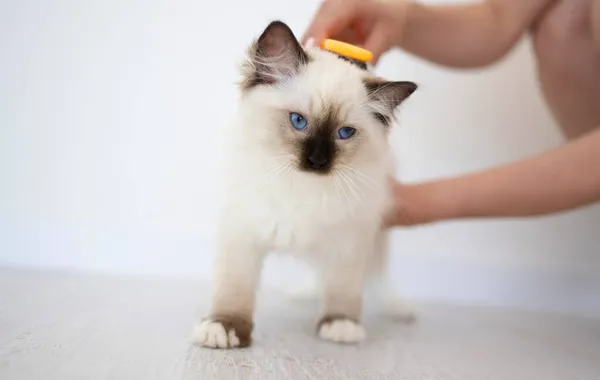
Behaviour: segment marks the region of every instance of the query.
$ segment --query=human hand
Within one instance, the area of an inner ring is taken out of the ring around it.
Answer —
[[[444,193],[437,182],[409,185],[402,184],[394,179],[390,179],[390,185],[392,188],[392,195],[395,201],[394,206],[384,219],[384,223],[385,227],[407,226],[413,226],[425,224],[449,218],[450,217],[451,205],[445,201]]]
[[[320,43],[324,39],[330,38],[339,40],[365,48],[373,53],[372,64],[376,64],[381,55],[398,43],[403,29],[407,6],[407,0],[323,0],[301,42],[307,47]]]

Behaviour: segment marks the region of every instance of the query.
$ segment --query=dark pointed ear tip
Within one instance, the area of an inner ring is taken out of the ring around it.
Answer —
[[[280,29],[278,30],[284,30],[290,32],[292,32],[290,27],[285,23],[283,21],[277,20],[273,20],[275,21],[270,22],[266,28],[265,29],[264,33],[268,32],[268,31]]]
[[[269,23],[268,27],[274,27],[278,26],[289,27],[283,21],[279,20],[274,20]]]
[[[398,82],[408,91],[409,95],[415,92],[419,87],[416,83],[409,81]]]

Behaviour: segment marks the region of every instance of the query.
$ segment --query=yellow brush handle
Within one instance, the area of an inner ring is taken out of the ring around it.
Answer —
[[[365,62],[370,62],[373,56],[372,52],[354,45],[339,41],[331,39],[325,39],[320,43],[321,48],[353,59]]]

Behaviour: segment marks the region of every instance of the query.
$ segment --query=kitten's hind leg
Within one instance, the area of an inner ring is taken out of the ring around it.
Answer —
[[[194,328],[193,337],[194,342],[201,346],[211,348],[238,348],[250,346],[253,327],[253,315],[257,288],[264,258],[264,252],[251,244],[242,244],[243,239],[231,239],[222,244],[216,260],[213,295],[210,315]]]
[[[407,322],[413,321],[416,317],[416,311],[413,305],[399,296],[395,289],[389,273],[389,233],[386,231],[381,231],[376,239],[373,253],[371,257],[369,271],[369,278],[367,282],[367,290],[374,295],[384,314],[394,319]]]

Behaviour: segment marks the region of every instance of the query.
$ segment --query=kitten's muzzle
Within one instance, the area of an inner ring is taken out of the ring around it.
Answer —
[[[323,173],[327,172],[331,167],[334,158],[335,150],[334,142],[330,139],[319,136],[314,136],[305,140],[302,149],[302,167],[304,170]]]

